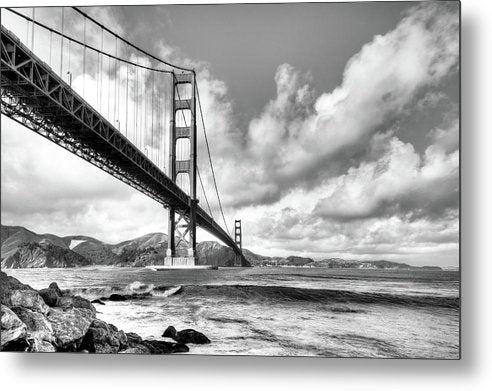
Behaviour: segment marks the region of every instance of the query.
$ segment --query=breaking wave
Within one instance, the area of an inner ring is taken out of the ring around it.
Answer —
[[[67,290],[70,294],[84,297],[91,300],[94,299],[106,298],[114,294],[124,296],[128,299],[136,299],[148,297],[167,297],[178,293],[182,290],[182,286],[156,286],[153,284],[147,284],[139,281],[135,281],[123,287],[115,286],[104,286],[82,287],[78,287]]]
[[[413,306],[434,306],[452,308],[459,308],[459,297],[453,297],[420,296],[406,295],[396,295],[384,293],[371,293],[324,289],[314,289],[274,286],[227,285],[212,285],[196,286],[183,286],[183,295],[208,296],[214,295],[219,296],[233,296],[244,299],[265,300],[302,301],[336,303],[386,304]]]
[[[338,304],[348,303],[371,304],[401,305],[408,306],[433,306],[458,309],[460,304],[458,297],[425,296],[350,291],[327,289],[313,289],[277,286],[231,285],[215,285],[157,286],[153,285],[135,281],[124,287],[98,287],[76,288],[71,289],[70,293],[91,299],[108,297],[112,294],[122,295],[130,299],[141,299],[153,297],[159,297],[163,298],[179,294],[189,297],[208,297],[212,296],[233,298],[245,300],[258,300],[323,302]],[[335,307],[334,312],[345,312],[345,307]]]

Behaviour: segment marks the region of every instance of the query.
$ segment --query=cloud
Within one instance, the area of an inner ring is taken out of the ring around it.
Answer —
[[[327,218],[344,219],[356,219],[379,216],[391,216],[397,214],[406,214],[423,216],[439,215],[450,208],[454,209],[458,207],[458,188],[459,158],[458,151],[448,154],[436,145],[428,146],[423,159],[415,151],[411,144],[405,144],[395,137],[390,140],[386,153],[377,161],[363,162],[357,167],[350,168],[347,173],[329,181],[326,186],[328,195],[317,202],[314,213]]]
[[[346,163],[362,153],[373,134],[383,130],[412,104],[422,89],[436,86],[457,69],[459,53],[457,5],[427,3],[411,9],[393,31],[375,37],[350,59],[345,69],[342,84],[329,93],[323,93],[314,100],[314,91],[310,84],[309,75],[302,75],[290,65],[284,64],[279,67],[275,76],[277,95],[265,108],[262,114],[250,122],[245,145],[241,145],[242,153],[229,154],[231,158],[239,156],[234,165],[237,170],[238,166],[250,180],[248,193],[235,193],[235,198],[227,198],[232,207],[275,202],[293,188],[300,186],[311,187],[324,178],[336,175],[347,168]],[[230,192],[238,188],[238,182],[232,174],[227,176],[225,185]]]

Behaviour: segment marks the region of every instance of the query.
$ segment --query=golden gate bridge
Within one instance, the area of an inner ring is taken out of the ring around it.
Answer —
[[[196,245],[196,227],[201,227],[235,250],[235,266],[243,266],[241,220],[235,220],[233,237],[229,231],[223,210],[208,140],[195,70],[167,62],[133,44],[77,7],[2,8],[1,45],[1,113],[94,165],[155,200],[168,209],[168,246],[162,266],[194,266],[197,260]],[[201,175],[198,162],[199,139],[207,153],[211,182]],[[211,186],[216,197],[216,206],[212,208],[205,188]],[[220,214],[221,224],[214,218],[213,209]],[[206,210],[198,204],[203,200]],[[197,127],[203,130],[198,134]]]

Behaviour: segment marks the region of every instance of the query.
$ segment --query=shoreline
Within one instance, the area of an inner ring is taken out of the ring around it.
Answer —
[[[162,335],[162,339],[144,339],[134,332],[127,333],[113,325],[98,319],[96,309],[89,300],[60,290],[56,282],[51,283],[48,288],[37,290],[0,271],[1,330],[0,351],[51,352],[104,353],[165,354],[189,352],[188,344],[205,344],[210,342],[206,336],[199,332],[191,329],[177,331],[169,325]],[[171,343],[163,338],[174,340]]]

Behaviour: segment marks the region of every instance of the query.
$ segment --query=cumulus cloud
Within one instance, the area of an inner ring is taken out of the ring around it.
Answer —
[[[323,93],[315,99],[308,75],[304,76],[287,63],[279,66],[275,78],[277,86],[277,96],[265,108],[261,115],[250,122],[244,150],[236,164],[254,181],[247,194],[238,194],[228,202],[236,206],[274,202],[295,186],[312,186],[327,176],[334,175],[347,168],[343,161],[352,158],[364,150],[371,137],[404,112],[405,108],[412,104],[422,89],[438,85],[445,78],[457,69],[459,53],[458,46],[458,22],[456,5],[431,3],[412,8],[393,31],[375,37],[351,58],[345,69],[342,84],[329,93]],[[234,175],[228,175],[227,185],[231,191],[238,187]]]
[[[458,208],[458,183],[459,161],[458,150],[448,154],[437,145],[428,147],[423,158],[416,152],[411,144],[405,144],[394,136],[390,141],[385,154],[376,161],[364,162],[357,167],[350,168],[347,173],[329,181],[326,186],[327,196],[318,202],[314,212],[325,217],[344,219],[364,218],[378,216],[389,216],[397,214],[426,215],[439,215],[449,208]]]

